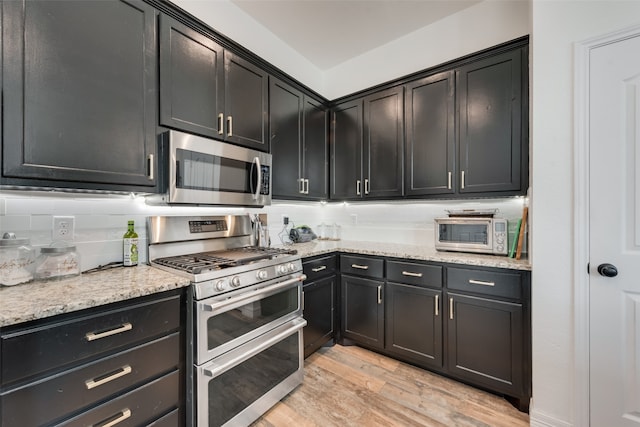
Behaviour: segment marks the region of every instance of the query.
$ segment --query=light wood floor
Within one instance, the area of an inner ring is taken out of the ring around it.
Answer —
[[[336,346],[322,348],[305,360],[305,382],[253,424],[252,427],[308,427],[433,426],[478,426],[516,427],[529,425],[529,415],[520,412],[502,398],[355,346],[348,347]]]

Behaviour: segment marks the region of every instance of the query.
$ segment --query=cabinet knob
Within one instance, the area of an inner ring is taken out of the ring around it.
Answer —
[[[597,270],[599,274],[605,277],[609,277],[610,278],[615,277],[618,275],[618,271],[616,267],[614,265],[607,263],[603,263],[603,264],[598,265]]]

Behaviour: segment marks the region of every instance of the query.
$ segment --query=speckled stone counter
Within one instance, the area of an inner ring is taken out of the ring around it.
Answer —
[[[94,273],[83,274],[79,277],[57,281],[34,282],[8,287],[0,287],[0,327],[107,304],[187,286],[191,283],[188,279],[151,267],[142,265],[129,268],[122,267]]]
[[[303,258],[337,251],[360,254],[372,255],[448,263],[501,268],[530,271],[532,267],[527,259],[516,260],[505,256],[500,256],[460,253],[456,252],[440,252],[431,247],[416,245],[376,242],[352,241],[327,241],[316,240],[306,243],[294,244],[290,247],[297,250]]]

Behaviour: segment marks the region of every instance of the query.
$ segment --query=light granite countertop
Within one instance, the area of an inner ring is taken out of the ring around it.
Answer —
[[[39,281],[8,287],[0,286],[0,327],[24,322],[134,298],[183,287],[190,285],[189,279],[155,268],[144,265],[134,267],[120,267],[98,272],[83,274],[78,277],[56,281]]]
[[[336,251],[351,253],[420,260],[488,267],[493,267],[517,270],[531,271],[532,267],[528,259],[517,260],[504,256],[500,256],[437,251],[432,247],[417,245],[377,242],[315,240],[307,243],[294,244],[288,247],[296,249],[303,258]]]

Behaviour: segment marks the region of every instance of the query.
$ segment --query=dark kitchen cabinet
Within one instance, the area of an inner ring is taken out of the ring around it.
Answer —
[[[219,45],[215,40],[165,15],[161,15],[160,44],[160,123],[165,126],[222,140],[232,143],[269,152],[268,129],[268,74],[258,67]]]
[[[379,258],[351,255],[340,255],[340,264],[341,278],[340,282],[341,290],[341,337],[345,338],[372,348],[384,349],[384,260]]]
[[[500,270],[448,267],[447,272],[447,357],[447,372],[462,380],[518,399],[517,407],[527,408],[530,396],[531,370],[531,348],[528,274],[514,272],[507,272]]]
[[[61,425],[67,426],[102,425],[120,419],[146,425],[160,420],[170,413],[177,412],[181,421],[173,425],[184,426],[185,398],[185,350],[184,324],[185,320],[183,291],[177,290],[11,326],[0,328],[0,425],[12,426]]]
[[[351,101],[337,106],[333,111],[332,132],[331,173],[331,199],[391,198],[403,195],[403,164],[404,122],[403,87],[397,87],[370,95],[360,100]]]
[[[447,71],[414,81],[405,85],[405,124],[406,130],[405,153],[405,189],[407,196],[417,196],[455,193],[457,182],[455,171],[455,106],[454,75],[453,71]]]
[[[526,47],[499,54],[461,66],[456,71],[456,91],[459,162],[459,182],[458,191],[462,194],[479,193],[526,192],[528,183],[528,129],[526,125],[528,118],[528,112],[524,101],[528,95],[527,83],[528,73],[526,54]]]
[[[149,5],[140,1],[112,1],[90,2],[66,1],[2,1],[2,85],[3,89],[2,136],[2,184],[11,185],[79,188],[131,191],[148,191],[155,185],[157,105],[157,70],[156,11]]]
[[[328,183],[327,176],[328,159],[327,142],[327,122],[328,112],[321,102],[272,77],[270,83],[270,121],[271,151],[273,158],[273,173],[272,182],[274,198],[287,199],[326,200]]]
[[[327,343],[335,339],[336,335],[337,271],[337,265],[336,254],[315,257],[303,260],[303,270],[307,278],[303,286],[304,299],[303,316],[307,323],[303,330],[304,346],[304,354],[305,358]]]
[[[330,183],[331,187],[330,198],[334,200],[360,198],[362,194],[362,180],[363,114],[363,104],[361,99],[340,104],[333,109],[331,126]]]
[[[443,326],[442,295],[442,267],[438,266],[408,262],[387,260],[387,274],[385,310],[385,349],[395,355],[426,367],[441,369],[443,365]]]

